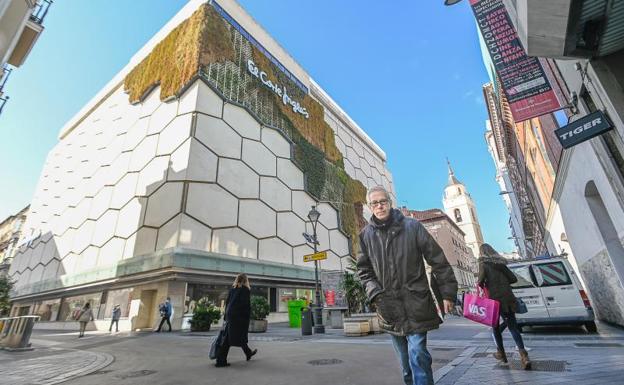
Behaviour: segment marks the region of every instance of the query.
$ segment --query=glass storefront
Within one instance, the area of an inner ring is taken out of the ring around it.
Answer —
[[[99,292],[80,296],[68,297],[62,299],[58,321],[74,321],[74,317],[83,307],[88,301],[92,309],[94,318],[99,319],[100,302],[102,294]]]
[[[313,290],[309,289],[280,288],[279,287],[278,292],[279,299],[277,312],[288,312],[288,300],[303,299],[309,303],[313,302]]]
[[[218,307],[224,307],[228,292],[231,286],[227,285],[218,285],[196,284],[188,284],[185,301],[184,314],[192,314],[199,299],[206,297]]]
[[[121,318],[127,318],[129,313],[131,300],[131,293],[133,290],[133,288],[126,288],[128,289],[112,290],[107,293],[106,302],[103,307],[102,312],[100,312],[99,319],[108,319],[112,318],[112,312],[115,305],[120,305],[121,313]]]
[[[35,303],[32,314],[40,316],[40,321],[56,321],[59,313],[61,299],[56,299],[54,300],[40,301]]]
[[[217,307],[224,308],[228,293],[231,288],[231,285],[218,285],[196,284],[188,284],[187,288],[187,292],[185,300],[185,305],[184,314],[192,314],[198,300],[204,297],[208,297],[210,301],[216,305]],[[252,286],[251,291],[251,296],[262,296],[268,299],[269,291],[269,287],[256,287]]]

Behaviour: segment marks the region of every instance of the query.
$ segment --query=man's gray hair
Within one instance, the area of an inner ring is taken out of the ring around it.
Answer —
[[[367,193],[367,202],[370,203],[370,195],[375,192],[383,192],[386,196],[389,202],[390,206],[392,205],[392,199],[390,195],[390,194],[386,188],[380,185],[378,185],[369,189]]]

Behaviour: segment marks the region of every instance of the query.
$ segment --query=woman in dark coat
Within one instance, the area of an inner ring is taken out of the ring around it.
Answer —
[[[227,357],[230,346],[237,346],[242,348],[248,361],[257,353],[257,349],[251,350],[248,346],[248,331],[250,320],[251,307],[250,304],[250,285],[246,274],[239,274],[234,281],[233,286],[230,290],[227,298],[224,319],[226,323],[226,335],[220,348],[217,357],[216,367],[230,366],[227,362]]]
[[[510,284],[517,282],[517,278],[507,266],[507,260],[500,256],[489,244],[486,243],[480,246],[479,273],[479,278],[478,282],[480,286],[488,289],[490,298],[499,301],[500,305],[500,314],[504,321],[504,323],[492,328],[497,347],[497,353],[493,356],[504,363],[508,363],[503,343],[502,332],[507,326],[517,346],[520,354],[522,367],[525,369],[530,369],[530,363],[516,319],[515,314],[517,310],[517,303]]]

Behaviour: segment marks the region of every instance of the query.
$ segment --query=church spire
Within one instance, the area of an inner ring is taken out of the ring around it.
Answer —
[[[446,161],[447,159],[448,171],[448,186],[459,184],[461,184],[461,182],[455,177],[454,172],[452,168],[449,160],[447,156]]]

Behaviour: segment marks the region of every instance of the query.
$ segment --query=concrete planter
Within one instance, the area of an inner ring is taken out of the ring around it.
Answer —
[[[344,331],[346,336],[364,336],[370,334],[370,324],[367,319],[357,318],[344,318]]]
[[[250,320],[249,329],[247,330],[251,333],[262,333],[267,331],[268,321],[266,320]]]

